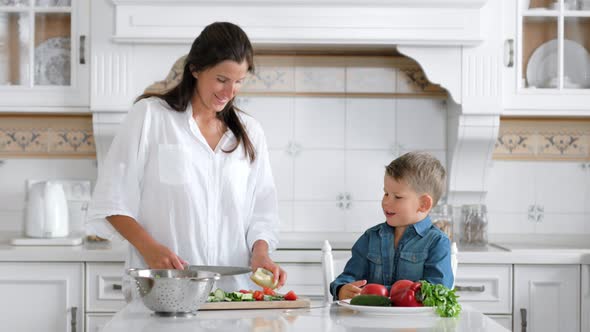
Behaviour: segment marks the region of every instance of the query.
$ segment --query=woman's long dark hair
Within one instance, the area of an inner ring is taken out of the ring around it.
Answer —
[[[178,85],[163,93],[145,93],[139,96],[136,101],[150,97],[157,97],[166,101],[171,108],[178,112],[184,112],[191,101],[195,90],[197,80],[191,73],[200,72],[212,67],[225,60],[231,60],[237,63],[248,62],[248,72],[253,72],[254,68],[253,55],[253,48],[245,32],[237,25],[227,22],[216,22],[207,26],[194,41],[185,62],[181,80]],[[256,157],[256,151],[246,131],[237,114],[240,110],[234,106],[234,97],[230,100],[222,111],[215,115],[230,129],[237,139],[236,145],[230,150],[224,152],[229,153],[234,152],[242,141],[246,155],[252,163]]]

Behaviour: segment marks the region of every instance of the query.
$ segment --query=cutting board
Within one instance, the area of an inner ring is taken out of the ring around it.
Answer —
[[[203,304],[198,310],[233,310],[256,309],[275,309],[298,308],[310,308],[310,300],[306,298],[300,298],[294,301],[256,301],[234,302],[212,302]]]

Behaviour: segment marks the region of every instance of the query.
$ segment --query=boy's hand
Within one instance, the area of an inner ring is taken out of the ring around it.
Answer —
[[[360,294],[362,289],[360,287],[365,286],[363,285],[367,284],[367,280],[359,280],[345,285],[341,287],[338,293],[338,299],[340,300],[349,299],[355,296]]]

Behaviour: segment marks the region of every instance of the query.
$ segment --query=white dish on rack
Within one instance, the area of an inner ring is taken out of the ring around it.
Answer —
[[[558,63],[557,59],[558,55],[558,43],[557,39],[553,39],[539,46],[533,53],[529,60],[526,72],[526,76],[529,87],[546,88],[555,88],[555,79],[558,74]],[[578,43],[570,40],[564,39],[564,75],[565,77],[564,84],[566,88],[590,88],[590,55],[586,49]]]

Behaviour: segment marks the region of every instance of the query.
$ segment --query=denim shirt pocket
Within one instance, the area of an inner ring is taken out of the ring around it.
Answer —
[[[369,278],[368,283],[382,283],[379,281],[381,281],[383,274],[382,264],[382,260],[380,255],[375,253],[370,252],[367,254],[367,258],[369,262]]]
[[[423,278],[424,264],[427,258],[427,253],[423,252],[405,252],[401,251],[400,254],[397,279],[407,279],[417,281]]]

